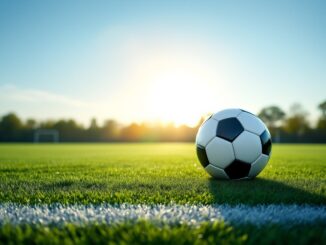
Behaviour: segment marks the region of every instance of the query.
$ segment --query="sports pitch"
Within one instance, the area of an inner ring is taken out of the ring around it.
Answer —
[[[269,244],[273,243],[318,244],[326,243],[326,222],[325,218],[326,192],[326,145],[274,145],[271,160],[263,171],[256,179],[247,181],[220,181],[210,178],[197,160],[194,144],[165,143],[159,144],[143,143],[145,144],[59,144],[55,145],[7,144],[0,144],[0,242],[6,243],[10,240],[14,243],[34,241],[38,243],[92,243],[96,242],[131,243],[172,243],[176,244],[189,243],[205,244],[226,243],[254,244],[258,242]],[[104,223],[97,217],[112,212]],[[116,213],[123,209],[126,214],[118,219]],[[44,217],[52,217],[50,221],[40,218],[43,212],[49,212]],[[63,222],[59,212],[64,212],[66,222]],[[178,222],[175,217],[182,217],[184,222]],[[298,213],[298,220],[292,219]],[[255,216],[258,211],[262,216]],[[310,219],[315,215],[314,221]]]

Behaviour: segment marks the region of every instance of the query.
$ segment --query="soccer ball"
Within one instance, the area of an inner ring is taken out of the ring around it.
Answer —
[[[201,164],[210,175],[218,179],[246,179],[253,178],[261,172],[268,162],[270,157],[272,145],[271,140],[271,136],[265,124],[256,116],[246,111],[239,109],[226,109],[212,115],[201,125],[197,134],[196,139],[197,156]]]

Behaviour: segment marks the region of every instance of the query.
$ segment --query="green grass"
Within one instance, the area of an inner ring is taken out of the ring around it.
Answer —
[[[107,202],[112,203],[193,203],[263,204],[290,203],[326,204],[326,145],[274,145],[271,161],[257,179],[246,181],[220,181],[211,179],[198,162],[195,153],[194,145],[190,144],[65,144],[55,145],[1,144],[0,149],[0,202],[15,202],[24,204],[49,203],[57,202],[64,203],[78,203],[82,204]],[[142,221],[135,224],[129,223],[114,224],[110,226],[97,224],[82,226],[67,224],[63,226],[4,225],[0,227],[0,244],[94,244],[98,243],[121,244],[265,244],[325,244],[326,239],[325,224],[319,224],[285,227],[278,225],[251,226],[251,225],[232,227],[222,222],[203,223],[198,227],[191,227],[186,225],[158,226],[146,221]]]
[[[269,225],[261,227],[247,226],[232,227],[222,222],[204,223],[197,227],[191,227],[186,225],[170,226],[166,225],[162,226],[156,226],[148,222],[141,221],[135,224],[130,223],[116,224],[109,227],[105,225],[75,226],[70,224],[63,227],[48,227],[24,225],[18,226],[6,225],[0,228],[0,244],[85,244],[162,244],[254,244],[293,244],[297,245],[304,244],[325,244],[326,238],[326,234],[325,227],[316,225],[312,226],[307,225],[288,228],[273,225]]]
[[[248,181],[220,181],[211,179],[198,162],[195,153],[194,144],[167,144],[73,144],[45,145],[4,144],[0,145],[0,202],[37,203],[100,203],[104,202],[113,203],[198,203],[209,204],[213,203],[246,204],[297,203],[326,204],[326,145],[274,145],[271,160],[265,169],[256,179]]]

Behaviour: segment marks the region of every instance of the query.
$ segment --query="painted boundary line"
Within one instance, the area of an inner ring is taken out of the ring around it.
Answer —
[[[100,205],[64,205],[60,204],[40,205],[22,205],[14,203],[4,203],[0,205],[0,226],[8,223],[16,225],[21,224],[54,225],[62,225],[67,223],[80,224],[89,224],[93,223],[106,224],[112,224],[129,221],[134,222],[140,220],[148,220],[160,224],[179,224],[183,223],[191,225],[196,225],[206,221],[211,222],[219,220],[223,220],[232,224],[252,224],[258,226],[268,224],[279,224],[286,225],[309,224],[319,222],[326,225],[326,206],[300,205],[259,205],[255,206],[241,205],[232,206],[228,205],[179,205],[175,204],[165,205],[133,205],[129,204],[115,205],[104,204]]]

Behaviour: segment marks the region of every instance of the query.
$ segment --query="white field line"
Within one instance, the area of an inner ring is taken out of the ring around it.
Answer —
[[[251,224],[255,225],[276,224],[290,225],[303,224],[310,224],[316,222],[320,222],[326,225],[326,206],[298,205],[259,205],[255,206],[241,205],[232,206],[228,205],[179,205],[175,204],[165,205],[133,205],[129,204],[115,205],[104,204],[100,205],[64,205],[60,204],[40,205],[23,205],[12,203],[4,203],[0,205],[0,226],[9,223],[15,225],[22,224],[61,225],[68,223],[81,224],[99,223],[100,224],[111,224],[128,221],[134,222],[140,220],[148,220],[160,224],[179,224],[183,223],[193,225],[199,224],[206,221],[213,222],[211,221],[222,220],[232,224]]]

